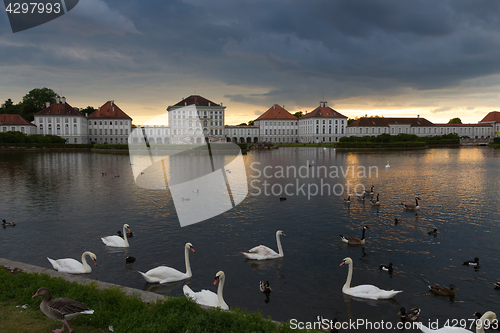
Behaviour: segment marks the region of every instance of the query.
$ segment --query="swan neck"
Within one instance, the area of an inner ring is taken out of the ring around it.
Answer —
[[[364,228],[363,227],[362,236],[361,240],[365,239],[365,233],[366,229]]]
[[[192,276],[191,267],[190,269],[189,252],[190,248],[189,247],[185,247],[185,259],[186,271],[186,275],[191,276]]]
[[[476,333],[485,333],[484,327],[486,323],[492,324],[494,319],[496,319],[496,316],[491,312],[486,313],[488,314],[482,315],[484,316],[479,319],[480,324],[476,327]]]
[[[276,235],[277,245],[280,258],[281,257],[283,257],[283,251],[280,239],[280,235],[278,232]]]
[[[124,241],[127,247],[129,246],[128,240],[126,227],[124,225],[123,228],[123,235],[122,233]]]
[[[352,277],[353,269],[352,264],[348,264],[348,274],[346,282],[343,287],[343,291],[345,289],[350,289],[350,286]]]
[[[218,301],[218,305],[221,306],[224,304],[225,304],[225,302],[223,298],[223,288],[225,280],[225,275],[221,275],[219,279],[219,283],[217,291]]]
[[[86,267],[86,269],[90,267],[87,262],[86,260],[86,256],[89,255],[90,252],[84,252],[82,255],[81,260],[84,267],[85,269]]]

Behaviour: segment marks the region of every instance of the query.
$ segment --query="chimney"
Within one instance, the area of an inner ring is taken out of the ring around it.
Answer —
[[[324,107],[327,107],[327,101],[324,101]]]
[[[114,106],[113,105],[114,100],[111,100],[110,102],[110,106]]]
[[[88,113],[85,113],[85,117],[88,118]]]
[[[417,119],[419,119],[419,115],[417,115]]]
[[[66,102],[66,98],[63,96],[61,99],[62,104],[65,104]]]
[[[46,108],[50,107],[50,102],[46,102]]]
[[[276,105],[276,104],[274,104],[273,107],[274,110]]]
[[[98,111],[100,112],[100,107],[98,107]]]
[[[59,104],[60,102],[60,98],[58,97],[56,97],[56,104]]]
[[[112,112],[114,112],[114,105],[112,108]]]
[[[208,102],[208,106],[211,106],[210,102]]]

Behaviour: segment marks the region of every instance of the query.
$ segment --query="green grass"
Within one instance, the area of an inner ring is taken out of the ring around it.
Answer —
[[[78,333],[95,332],[109,332],[108,327],[113,326],[115,332],[191,332],[208,332],[212,333],[223,332],[293,332],[297,331],[290,328],[288,323],[277,324],[265,318],[259,313],[252,313],[245,310],[235,309],[229,312],[213,308],[207,310],[202,308],[193,301],[184,297],[170,298],[158,301],[150,305],[142,301],[138,295],[127,296],[117,287],[102,290],[97,288],[96,284],[82,285],[75,282],[69,282],[61,278],[54,278],[44,274],[17,272],[13,272],[0,266],[0,332],[6,333],[13,332],[49,332],[54,329],[61,328],[61,323],[48,318],[38,309],[43,297],[31,298],[39,287],[46,287],[51,291],[53,298],[66,297],[80,301],[95,311],[93,315],[81,315],[70,322],[70,326]],[[28,308],[24,309],[15,306],[28,304]]]

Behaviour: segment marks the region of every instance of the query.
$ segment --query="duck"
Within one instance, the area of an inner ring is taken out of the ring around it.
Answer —
[[[389,160],[388,162],[387,160],[387,165],[384,167],[389,168],[390,168]]]
[[[5,226],[14,226],[16,225],[15,222],[7,222],[4,218],[2,221],[2,225]]]
[[[427,232],[428,235],[437,235],[437,231],[438,231],[435,227],[434,230]]]
[[[424,325],[419,325],[419,329],[424,333],[472,333],[472,331],[466,329],[461,327],[453,327],[445,326],[436,330],[432,330]],[[485,333],[484,328],[486,323],[493,323],[497,317],[495,313],[491,311],[488,311],[480,318],[476,324],[476,333]]]
[[[91,273],[92,269],[87,263],[86,256],[89,256],[93,261],[96,267],[97,265],[97,259],[95,254],[89,251],[87,251],[82,254],[81,258],[81,262],[71,258],[62,259],[54,260],[48,257],[47,258],[55,270],[58,271],[73,274]]]
[[[343,202],[349,204],[350,202],[350,196],[347,196],[349,197],[342,199],[345,201]]]
[[[374,199],[370,200],[370,202],[372,205],[373,206],[380,206],[379,195],[378,193],[377,196],[375,200]]]
[[[128,256],[125,258],[125,262],[128,263],[132,263],[136,261],[136,258],[132,256]]]
[[[280,235],[286,236],[281,229],[276,232],[276,238],[278,250],[278,253],[266,246],[260,245],[252,248],[247,252],[241,252],[246,258],[256,260],[264,260],[280,258],[284,256],[284,255],[280,239]]]
[[[65,298],[51,299],[51,292],[46,288],[43,287],[38,289],[36,293],[31,297],[34,298],[40,296],[44,297],[40,305],[41,310],[48,318],[55,320],[62,321],[63,325],[61,329],[52,330],[56,333],[60,333],[64,331],[65,324],[70,332],[73,332],[67,321],[81,314],[93,314],[95,310],[92,310],[82,303],[71,299]]]
[[[374,192],[374,185],[371,185],[371,189],[368,191],[369,190],[365,190],[365,194],[368,195],[372,195]]]
[[[452,284],[450,284],[449,288],[443,286],[437,285],[439,284],[434,284],[433,286],[429,285],[429,291],[434,294],[437,295],[453,297],[455,296],[455,290],[459,290],[457,287]]]
[[[145,273],[138,271],[144,278],[148,283],[158,283],[163,284],[171,282],[180,281],[192,277],[192,273],[189,260],[189,250],[195,252],[192,244],[188,242],[184,245],[185,259],[186,273],[183,273],[173,268],[165,266],[160,266],[150,270]]]
[[[131,231],[129,231],[126,233],[127,237],[128,238],[134,237],[133,236],[133,232]],[[117,235],[123,238],[123,235],[122,231],[117,231],[116,235]]]
[[[477,257],[475,257],[473,261],[467,261],[463,262],[463,265],[478,267],[479,265],[479,258]]]
[[[216,294],[211,291],[207,290],[202,290],[199,292],[195,292],[188,286],[184,284],[183,290],[184,294],[189,297],[194,299],[198,304],[206,305],[212,307],[218,307],[224,310],[229,310],[229,306],[225,302],[223,298],[223,288],[225,280],[225,275],[223,271],[219,271],[216,275],[214,285],[219,281],[218,289]]]
[[[418,197],[416,197],[415,200],[416,204],[415,205],[411,204],[407,204],[401,203],[401,206],[406,210],[411,211],[420,210],[419,201],[420,200],[422,200]]]
[[[360,298],[376,300],[383,299],[388,299],[393,298],[397,294],[403,291],[387,290],[383,290],[373,285],[361,285],[351,288],[350,285],[352,277],[353,267],[353,260],[349,257],[345,257],[339,266],[346,264],[350,267],[349,268],[347,279],[342,289],[342,292],[348,295]]]
[[[406,311],[404,307],[401,307],[399,313],[398,311],[398,315],[401,315],[401,321],[408,322],[414,322],[418,321],[421,317],[419,316],[421,309],[419,308],[414,308],[408,311]]]
[[[400,221],[398,218],[395,218],[394,221],[394,225],[396,225],[401,222]]]
[[[362,196],[357,196],[357,200],[360,201],[365,201],[365,196],[367,195],[363,194]]]
[[[109,236],[103,237],[101,238],[102,242],[107,246],[114,247],[129,247],[128,238],[127,240],[128,237],[123,238],[117,235],[111,235],[113,236]],[[130,228],[128,224],[124,224],[123,227],[123,234],[127,234],[127,229],[130,233]]]
[[[393,271],[393,264],[391,263],[388,264],[390,265],[382,264],[379,266],[380,271],[381,270],[388,271],[390,273],[394,272]]]
[[[269,284],[269,281],[260,281],[260,290],[262,293],[266,293],[266,294],[271,292],[272,290]]]
[[[287,198],[283,196],[280,196],[279,199],[280,201],[284,201],[288,199]]]
[[[340,235],[342,241],[350,245],[360,245],[365,244],[365,233],[366,229],[369,229],[369,227],[365,225],[362,230],[362,237],[361,239],[356,237],[345,237],[342,235]]]

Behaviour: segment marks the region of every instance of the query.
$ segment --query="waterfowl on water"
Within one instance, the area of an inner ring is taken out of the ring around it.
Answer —
[[[390,265],[382,264],[379,266],[380,270],[386,271],[390,273],[394,272],[393,271],[393,264],[391,263],[388,264]]]
[[[279,258],[283,257],[284,255],[280,239],[280,235],[287,236],[279,229],[276,233],[276,238],[278,250],[278,253],[266,246],[260,245],[252,248],[246,253],[242,252],[246,258],[250,259],[259,260],[263,260]]]
[[[394,225],[396,225],[401,221],[397,218],[395,218],[394,221]]]
[[[81,258],[81,262],[71,258],[54,260],[47,257],[47,258],[55,270],[62,272],[74,274],[91,273],[91,266],[87,265],[86,256],[89,256],[93,261],[96,267],[97,266],[96,255],[89,251],[87,251],[82,254]]]
[[[263,293],[270,293],[272,290],[269,284],[269,281],[260,281],[260,291]]]
[[[433,230],[428,232],[427,234],[430,235],[437,235],[437,231],[439,230],[435,229]]]
[[[352,277],[353,267],[353,262],[351,258],[347,257],[348,258],[344,258],[340,265],[348,264],[349,268],[347,279],[342,289],[343,293],[356,297],[376,300],[381,299],[388,299],[403,291],[383,290],[373,285],[361,285],[351,288],[350,285]]]
[[[378,193],[376,199],[369,200],[371,201],[369,202],[373,205],[371,206],[380,206],[381,202],[380,204],[379,198],[379,194]]]
[[[183,291],[185,295],[194,299],[196,303],[213,307],[219,307],[224,310],[229,310],[229,306],[225,302],[223,298],[223,288],[225,280],[225,275],[223,271],[219,271],[216,275],[215,280],[213,284],[219,283],[218,289],[216,294],[211,291],[207,290],[202,290],[199,292],[193,292],[193,290],[184,284]]]
[[[419,200],[422,200],[418,197],[416,197],[415,200],[415,205],[411,204],[407,204],[401,203],[402,207],[406,210],[411,211],[419,210],[420,208],[419,204]]]
[[[398,311],[398,315],[401,315],[401,320],[407,322],[414,322],[421,318],[419,315],[421,310],[420,308],[414,308],[408,311],[406,311],[404,307],[401,307],[399,313]]]
[[[472,333],[472,331],[466,329],[461,327],[455,327],[445,326],[439,329],[435,330],[429,328],[423,325],[420,325],[419,328],[422,332],[427,333]],[[484,333],[485,324],[489,323],[490,324],[496,322],[497,315],[492,311],[488,311],[480,318],[476,324],[476,333]]]
[[[344,203],[348,203],[349,205],[350,201],[350,196],[348,196],[348,197],[343,199],[344,201]]]
[[[126,236],[127,234],[127,238],[129,238],[133,237],[133,232],[131,231],[127,231]],[[117,235],[123,238],[123,234],[122,231],[117,231],[116,235]]]
[[[450,284],[449,288],[443,286],[437,285],[439,284],[435,284],[431,286],[427,286],[429,287],[429,291],[436,295],[447,296],[451,296],[451,297],[455,296],[455,290],[459,290],[457,287],[452,284]]]
[[[136,258],[131,256],[127,256],[125,259],[126,263],[132,263],[136,261]]]
[[[55,320],[62,321],[63,325],[61,329],[52,330],[55,333],[59,333],[64,331],[64,324],[68,327],[69,332],[73,332],[67,321],[81,314],[93,314],[95,311],[90,309],[84,304],[74,300],[66,298],[51,299],[50,291],[46,288],[41,287],[32,297],[33,298],[43,296],[44,298],[40,305],[41,310],[48,318]]]
[[[389,160],[388,162],[387,160],[387,165],[384,167],[389,168],[390,168]]]
[[[368,195],[372,195],[374,192],[374,185],[371,185],[371,189],[369,190],[365,190],[365,194]]]
[[[476,267],[479,266],[479,258],[477,257],[475,257],[473,261],[467,261],[463,262],[463,265],[472,266]]]
[[[284,201],[288,199],[287,198],[283,196],[281,196],[279,197],[280,201]]]
[[[365,233],[366,229],[369,229],[369,227],[365,225],[362,230],[362,237],[361,239],[356,237],[345,237],[342,235],[340,235],[342,241],[350,245],[360,245],[365,244]]]
[[[114,235],[110,236],[102,237],[101,239],[106,246],[117,247],[129,247],[128,238],[128,237],[123,238],[117,235]],[[128,224],[124,224],[123,227],[123,234],[127,234],[127,229],[130,233],[130,228]]]
[[[357,200],[361,201],[365,201],[365,196],[367,195],[363,194],[362,196],[357,196]]]
[[[14,226],[16,225],[15,222],[7,222],[4,218],[2,221],[2,225],[5,226]]]
[[[495,282],[494,284],[496,289],[500,289],[500,282]]]

